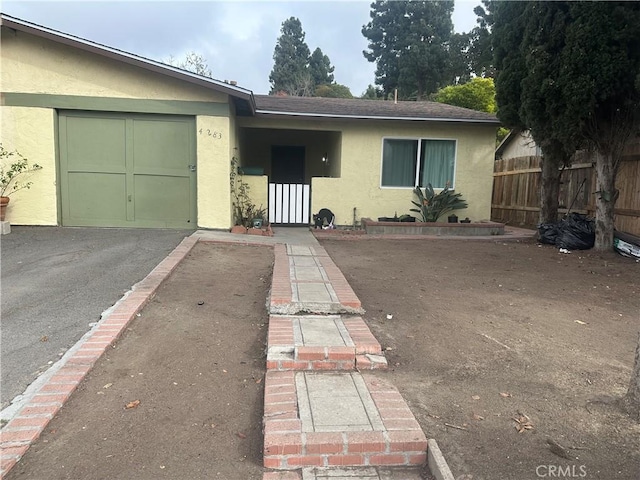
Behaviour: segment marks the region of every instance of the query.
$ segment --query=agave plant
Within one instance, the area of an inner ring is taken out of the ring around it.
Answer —
[[[435,222],[444,215],[452,211],[467,208],[467,202],[461,198],[462,194],[453,192],[448,185],[440,192],[436,194],[430,182],[424,189],[424,194],[419,186],[412,191],[417,198],[417,201],[412,200],[412,202],[417,208],[410,209],[410,211],[420,213],[423,222]]]

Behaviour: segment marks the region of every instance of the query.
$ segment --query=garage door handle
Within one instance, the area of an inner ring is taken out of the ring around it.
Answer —
[[[128,202],[132,202],[132,195],[128,195]]]
[[[191,172],[195,172],[196,170],[196,165],[189,165],[189,169]]]

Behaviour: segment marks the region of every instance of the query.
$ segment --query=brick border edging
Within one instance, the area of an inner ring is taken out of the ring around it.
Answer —
[[[26,452],[34,441],[37,440],[48,424],[80,384],[100,357],[120,336],[130,322],[137,314],[153,297],[160,286],[198,242],[198,238],[192,235],[187,237],[142,280],[134,285],[130,291],[116,303],[109,313],[102,319],[86,334],[57,362],[59,368],[24,404],[0,431],[0,478],[7,474]]]

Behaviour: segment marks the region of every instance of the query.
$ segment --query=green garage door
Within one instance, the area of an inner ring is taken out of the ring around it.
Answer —
[[[62,225],[69,226],[196,228],[195,149],[195,123],[192,117],[95,113],[61,112],[59,116],[60,158],[60,187],[62,210]]]

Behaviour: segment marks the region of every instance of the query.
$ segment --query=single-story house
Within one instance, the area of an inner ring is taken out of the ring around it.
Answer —
[[[257,95],[233,82],[215,80],[2,14],[1,19],[1,140],[6,150],[15,150],[44,168],[32,175],[33,188],[15,193],[9,207],[8,218],[13,224],[79,226],[201,228],[225,229],[233,225],[230,180],[232,158],[239,160],[254,203],[269,207],[269,220],[277,224],[309,224],[310,214],[326,207],[335,212],[337,225],[349,225],[363,218],[409,213],[414,185],[430,183],[438,189],[448,184],[463,195],[470,206],[460,214],[476,221],[490,218],[495,131],[500,122],[491,114],[435,103],[288,97]]]

